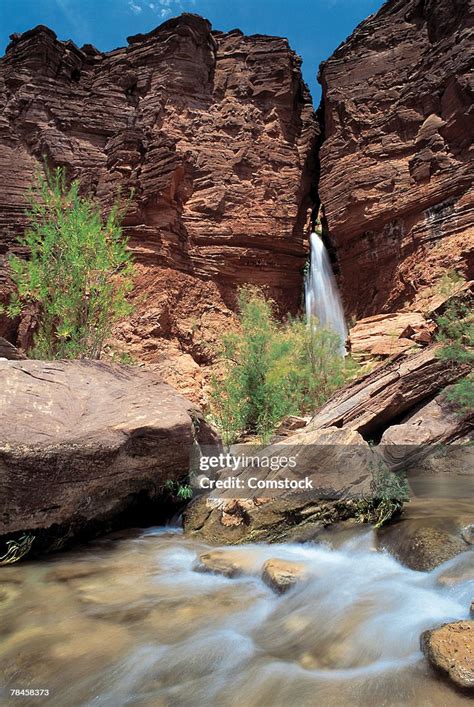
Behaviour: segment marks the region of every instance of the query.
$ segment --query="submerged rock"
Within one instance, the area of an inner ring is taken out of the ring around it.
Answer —
[[[466,554],[456,562],[455,567],[449,567],[439,574],[436,582],[442,586],[451,587],[463,582],[474,582],[474,554]]]
[[[470,545],[474,545],[474,523],[473,523],[464,527],[461,531],[461,536],[465,542],[469,544]]]
[[[110,526],[118,515],[126,513],[132,508],[146,508],[159,519],[156,503],[162,496],[166,479],[180,479],[188,472],[191,450],[196,441],[216,441],[215,435],[202,418],[198,409],[150,372],[96,361],[62,361],[46,362],[27,360],[0,362],[0,537],[16,536],[25,529],[34,538],[33,549],[38,550],[56,540],[56,547],[78,536]]]
[[[380,545],[387,550],[406,566],[419,571],[429,571],[469,549],[469,547],[460,536],[446,530],[428,525],[420,527],[412,527],[401,520],[392,527],[388,527],[378,532],[381,538]],[[474,564],[474,551],[471,556]]]
[[[263,566],[262,578],[264,582],[278,593],[284,593],[299,581],[304,580],[308,575],[307,567],[301,562],[287,560],[273,559],[269,559]]]
[[[199,561],[194,568],[196,571],[220,574],[229,578],[238,576],[250,570],[248,566],[242,558],[234,553],[227,553],[224,551],[213,551],[199,555]]]
[[[474,693],[474,621],[467,620],[445,624],[438,628],[424,632],[421,637],[421,643],[422,649],[431,664],[437,669],[447,674],[450,680],[458,687]]]

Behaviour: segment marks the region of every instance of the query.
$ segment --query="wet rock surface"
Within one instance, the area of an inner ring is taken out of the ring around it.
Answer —
[[[263,565],[262,580],[279,594],[283,594],[296,584],[308,577],[308,570],[303,563],[299,562],[274,559],[270,559]]]
[[[377,531],[378,546],[388,551],[406,566],[419,571],[429,571],[462,554],[463,560],[458,562],[458,569],[464,579],[471,578],[474,565],[474,555],[473,546],[466,542],[463,536],[464,527],[474,519],[472,494],[464,498],[451,499],[447,498],[430,499],[426,498],[414,498],[405,506],[401,516]],[[447,585],[455,578],[448,571],[446,575],[441,575],[439,579],[440,583]]]
[[[199,561],[195,568],[195,571],[216,573],[228,577],[235,577],[243,574],[251,569],[245,561],[240,555],[236,556],[235,553],[228,553],[221,551],[202,553],[199,557]]]
[[[470,692],[474,694],[474,621],[459,621],[452,623],[445,624],[438,628],[424,632],[421,637],[422,648],[429,662],[437,669],[446,674],[455,686]]]
[[[313,538],[323,527],[354,516],[357,511],[356,500],[370,491],[371,472],[370,460],[377,461],[368,444],[355,431],[331,428],[323,430],[300,431],[258,452],[258,457],[287,459],[295,456],[295,467],[282,466],[277,475],[268,469],[249,467],[239,470],[237,476],[245,490],[239,492],[234,489],[217,494],[211,491],[194,499],[184,512],[184,529],[187,534],[198,537],[211,544],[235,544],[251,542],[303,541]],[[306,477],[313,483],[309,491],[280,491],[276,494],[271,488],[254,490],[247,486],[249,479],[254,478],[262,482],[273,480],[276,476],[281,479],[298,481]],[[223,469],[221,478],[226,479],[230,473]],[[243,444],[239,451],[244,452]]]

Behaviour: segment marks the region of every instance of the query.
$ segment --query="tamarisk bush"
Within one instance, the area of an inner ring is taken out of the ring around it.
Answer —
[[[10,317],[16,317],[26,310],[34,310],[37,324],[31,356],[43,359],[74,358],[100,358],[104,343],[116,321],[131,312],[131,308],[126,296],[132,287],[133,266],[120,225],[125,209],[116,201],[107,217],[103,217],[99,202],[94,197],[81,195],[79,181],[67,184],[64,169],[58,168],[36,176],[36,182],[29,195],[29,225],[19,242],[29,253],[27,260],[14,255],[8,258],[16,291],[10,300],[7,312]]]

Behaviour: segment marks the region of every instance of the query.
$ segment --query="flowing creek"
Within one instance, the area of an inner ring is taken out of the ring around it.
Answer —
[[[372,531],[359,527],[343,534],[329,534],[321,544],[287,545],[255,545],[226,548],[245,565],[245,574],[237,579],[195,571],[198,556],[209,548],[183,536],[179,529],[159,528],[123,531],[71,551],[14,566],[0,568],[0,662],[4,694],[0,694],[2,705],[18,704],[18,698],[10,698],[10,688],[49,689],[49,698],[21,698],[21,704],[94,705],[117,707],[121,705],[198,707],[205,705],[257,707],[286,705],[442,706],[468,703],[432,671],[419,650],[419,633],[444,622],[467,618],[474,593],[474,581],[464,576],[467,552],[426,574],[405,568],[388,554],[376,550]],[[259,579],[263,562],[272,557],[304,561],[312,577],[280,597]],[[466,513],[466,501],[450,501],[450,513]],[[405,522],[416,522],[420,514],[415,505]]]

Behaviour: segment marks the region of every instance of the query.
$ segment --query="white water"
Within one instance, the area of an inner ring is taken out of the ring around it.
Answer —
[[[245,568],[242,576],[234,579],[195,571],[199,555],[210,549],[169,529],[150,529],[144,532],[124,534],[123,539],[104,538],[95,545],[44,561],[7,569],[8,603],[0,603],[2,638],[0,649],[0,702],[10,707],[9,688],[24,684],[48,687],[53,696],[48,704],[88,707],[121,707],[129,704],[146,707],[284,707],[341,706],[362,707],[452,707],[469,703],[431,672],[419,648],[419,633],[448,621],[468,618],[474,583],[463,576],[469,552],[426,574],[405,568],[387,554],[376,552],[372,533],[358,533],[335,548],[323,545],[256,545],[221,548]],[[301,561],[308,570],[308,579],[280,597],[261,581],[262,564],[271,557]],[[444,575],[454,578],[448,583],[439,581]]]
[[[309,324],[315,317],[320,327],[330,329],[339,335],[341,342],[341,355],[345,354],[344,344],[348,333],[341,299],[330,261],[328,253],[321,238],[317,233],[313,232],[310,237],[311,252],[310,267],[305,283],[305,296],[306,316]]]

